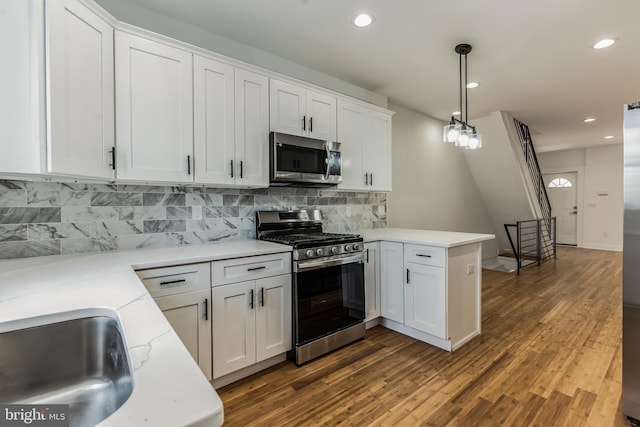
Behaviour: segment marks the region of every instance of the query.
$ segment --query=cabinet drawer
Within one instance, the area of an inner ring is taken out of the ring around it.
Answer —
[[[287,274],[291,272],[291,253],[279,253],[275,254],[238,258],[213,262],[211,263],[212,279],[212,286],[216,286],[273,276],[283,274]]]
[[[210,263],[194,264],[157,268],[135,271],[153,298],[209,288],[211,283],[210,268]]]
[[[405,244],[404,253],[405,262],[409,262],[440,267],[445,267],[446,261],[446,250],[445,248],[429,246]]]

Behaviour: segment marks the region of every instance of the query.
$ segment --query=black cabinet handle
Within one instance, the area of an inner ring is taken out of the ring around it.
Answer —
[[[116,148],[114,145],[109,151],[109,152],[111,155],[111,163],[110,165],[113,171],[114,170],[116,169]]]
[[[250,290],[250,308],[253,309],[254,307],[254,289]]]
[[[259,270],[266,269],[266,266],[258,266],[256,267],[252,267],[247,269],[247,271],[255,271]]]
[[[179,283],[186,282],[186,279],[180,279],[176,280],[160,282],[160,285],[166,285]]]
[[[306,131],[306,115],[304,115],[302,121],[302,125],[303,131]]]
[[[240,161],[240,177],[242,180],[243,176],[243,161]]]
[[[373,175],[371,172],[369,175],[369,183],[372,187],[373,183]]]
[[[233,178],[234,176],[234,162],[232,159],[230,162],[231,170],[230,177]]]
[[[208,320],[208,299],[205,299],[204,302],[204,317],[207,322]]]
[[[419,257],[432,258],[432,256],[431,255],[421,254],[418,253],[418,254],[415,255]]]
[[[309,122],[309,131],[312,132],[313,132],[312,119],[312,117],[310,117]]]
[[[408,268],[406,271],[406,283],[409,284],[410,282],[410,271]]]
[[[369,263],[369,249],[366,249],[366,263]]]
[[[368,185],[369,184],[368,179],[368,173],[365,173],[365,185]]]
[[[191,162],[190,155],[188,155],[187,158],[187,174],[190,175],[191,175]]]
[[[261,288],[260,291],[260,303],[262,307],[263,305],[263,308],[265,304],[264,303],[264,288]]]

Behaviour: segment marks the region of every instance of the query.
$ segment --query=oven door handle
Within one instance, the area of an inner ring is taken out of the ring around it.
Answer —
[[[364,263],[364,254],[365,253],[361,252],[357,254],[348,257],[330,260],[312,261],[298,262],[294,263],[294,272],[301,272],[335,266],[353,263]]]

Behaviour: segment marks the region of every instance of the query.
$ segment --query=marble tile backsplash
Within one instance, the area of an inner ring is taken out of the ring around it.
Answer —
[[[110,184],[94,184],[0,180],[0,259],[7,259],[51,255],[109,251],[148,247],[163,247],[255,238],[255,211],[260,210],[313,208],[321,209],[325,218],[325,230],[331,232],[347,232],[363,229],[386,227],[387,194],[380,192],[345,192],[336,190],[281,187],[257,190]]]

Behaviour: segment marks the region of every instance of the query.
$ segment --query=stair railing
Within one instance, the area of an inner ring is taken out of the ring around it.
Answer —
[[[519,275],[521,269],[527,266],[535,264],[540,265],[542,260],[556,258],[556,217],[519,221],[514,224],[504,224],[505,229],[514,255],[517,263],[517,274]],[[512,233],[513,229],[515,232],[515,241]]]

